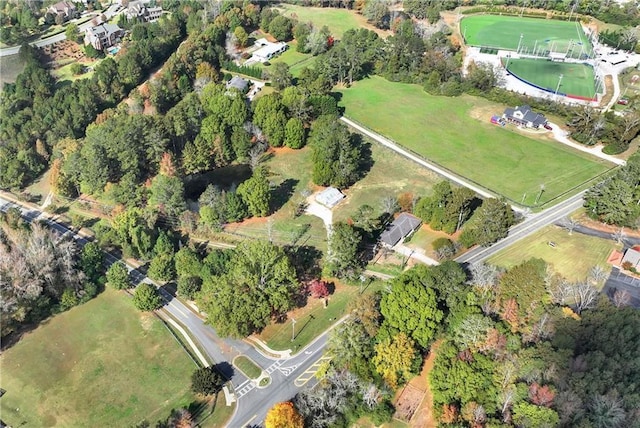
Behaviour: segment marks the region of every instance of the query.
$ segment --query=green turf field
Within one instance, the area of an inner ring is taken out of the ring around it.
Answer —
[[[521,78],[536,85],[549,90],[554,93],[560,82],[558,92],[563,94],[574,95],[590,98],[594,97],[595,91],[595,79],[593,67],[584,64],[557,62],[547,60],[523,59],[509,59],[508,64],[508,71]],[[563,76],[561,82],[559,75]]]
[[[592,47],[586,35],[578,23],[554,20],[490,15],[478,15],[465,18],[460,22],[460,31],[464,36],[466,45],[493,47],[511,50],[516,50],[520,44],[521,52],[530,53],[541,50],[559,52],[568,52],[571,57],[579,58],[582,53],[591,55]],[[522,41],[519,40],[522,33]]]
[[[501,114],[505,107],[476,97],[466,96],[452,98],[429,95],[418,85],[390,82],[380,77],[375,76],[355,83],[351,88],[341,90],[342,96],[340,104],[346,108],[345,115],[381,134],[387,136],[424,157],[432,160],[461,175],[475,181],[483,186],[520,203],[524,197],[524,204],[533,206],[541,185],[546,186],[539,202],[545,202],[575,187],[612,167],[609,163],[553,141],[528,138],[513,131],[508,127],[502,128],[489,123],[490,114]],[[486,118],[474,119],[470,114],[478,109],[486,110]]]

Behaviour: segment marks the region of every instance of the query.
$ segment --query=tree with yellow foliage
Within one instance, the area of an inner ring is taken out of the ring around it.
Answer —
[[[295,408],[292,402],[288,401],[289,402],[282,402],[275,405],[270,409],[266,416],[265,425],[266,428],[304,428],[304,421],[302,417]]]
[[[386,338],[376,345],[375,350],[376,353],[372,360],[374,366],[376,370],[390,387],[396,388],[411,376],[415,358],[417,354],[413,340],[404,333],[401,332],[391,338]]]

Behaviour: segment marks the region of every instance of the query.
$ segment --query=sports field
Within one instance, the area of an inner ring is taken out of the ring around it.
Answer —
[[[460,31],[468,45],[492,47],[516,51],[520,45],[520,52],[527,53],[550,51],[563,53],[568,52],[569,56],[579,59],[583,53],[590,57],[592,53],[592,46],[579,23],[554,20],[490,15],[478,15],[465,18],[460,22]]]
[[[390,82],[380,77],[374,76],[358,82],[350,88],[341,90],[342,96],[340,104],[345,107],[345,115],[377,132],[390,138],[420,155],[519,203],[524,199],[524,204],[533,206],[543,184],[545,188],[538,202],[543,203],[579,185],[612,167],[609,163],[553,141],[528,138],[513,131],[508,127],[502,128],[489,123],[489,115],[483,120],[474,119],[471,115],[472,110],[480,107],[500,114],[505,107],[476,97],[464,96],[453,98],[428,95],[419,85]]]
[[[571,95],[588,98],[593,98],[595,93],[595,78],[593,67],[585,64],[556,62],[547,60],[523,59],[509,59],[508,64],[508,71],[514,75],[524,80],[532,83],[553,93],[558,89],[558,93]]]

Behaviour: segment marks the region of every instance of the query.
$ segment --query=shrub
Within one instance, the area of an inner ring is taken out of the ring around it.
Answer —
[[[434,251],[436,251],[442,248],[447,247],[452,247],[453,243],[450,239],[442,237],[437,239],[432,242],[432,247]]]

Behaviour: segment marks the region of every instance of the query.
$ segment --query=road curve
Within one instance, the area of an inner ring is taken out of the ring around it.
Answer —
[[[278,402],[289,400],[304,387],[316,383],[315,378],[308,376],[309,371],[322,356],[330,330],[326,331],[313,342],[295,355],[288,358],[277,359],[264,354],[244,341],[219,337],[213,328],[205,323],[192,309],[160,287],[165,303],[161,311],[165,311],[187,331],[214,363],[218,364],[222,371],[230,380],[234,388],[237,405],[236,411],[228,423],[229,427],[242,427],[252,424],[261,424],[270,408]],[[61,234],[72,234],[74,239],[81,245],[88,244],[89,239],[52,218],[48,218],[43,212],[26,204],[0,196],[0,211],[5,211],[12,206],[20,209],[23,217],[28,221],[43,220],[54,230]],[[261,387],[233,368],[230,361],[237,355],[246,355],[271,376],[271,382],[267,387]],[[142,282],[158,286],[155,282],[131,265],[105,251],[105,262],[107,266],[121,261],[128,267],[133,284],[138,284]],[[303,375],[308,378],[304,384],[300,384],[295,381]]]

